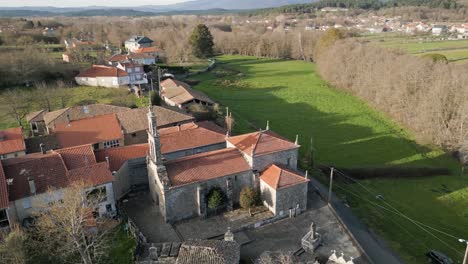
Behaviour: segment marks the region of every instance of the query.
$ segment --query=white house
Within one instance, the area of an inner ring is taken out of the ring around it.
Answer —
[[[146,75],[144,71],[143,65],[131,62],[127,63],[118,63],[117,68],[126,71],[129,77],[129,83],[130,85],[135,84],[147,84],[148,80]]]
[[[92,67],[85,70],[75,77],[76,82],[80,85],[89,86],[95,86],[116,88],[130,84],[130,79],[129,75],[126,71],[116,67],[111,66],[99,65],[93,65]]]
[[[133,36],[126,41],[125,42],[125,47],[128,51],[133,52],[141,48],[147,47],[151,47],[154,41],[145,36]]]
[[[446,25],[434,25],[432,29],[432,35],[439,36],[444,34],[447,33],[448,29]]]

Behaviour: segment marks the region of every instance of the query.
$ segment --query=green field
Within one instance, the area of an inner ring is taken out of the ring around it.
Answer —
[[[68,88],[67,91],[68,99],[66,103],[67,107],[74,106],[85,102],[92,103],[100,103],[107,104],[120,102],[129,104],[133,103],[138,106],[146,104],[148,101],[142,98],[138,98],[127,91],[127,89],[106,88],[98,87],[89,87],[77,86],[79,87]],[[4,113],[0,112],[0,129],[3,129],[18,126],[14,118]],[[52,102],[52,110],[56,110],[61,108],[61,103],[59,98],[55,98]],[[42,108],[41,107],[36,100],[31,103],[31,112],[39,110]],[[22,89],[24,92],[32,95],[33,89],[17,87],[11,89]],[[0,96],[2,96],[2,92],[0,92]]]
[[[245,132],[264,127],[268,119],[271,129],[291,139],[299,134],[302,155],[309,147],[310,138],[313,137],[318,163],[342,167],[403,166],[434,167],[446,167],[451,169],[455,175],[413,179],[371,180],[361,181],[359,185],[336,181],[335,189],[353,208],[358,215],[376,232],[384,236],[408,263],[421,263],[425,262],[424,253],[430,249],[439,249],[459,261],[464,247],[454,238],[437,232],[424,226],[419,226],[396,214],[385,210],[393,207],[409,217],[442,231],[468,239],[468,176],[457,175],[459,168],[456,162],[437,148],[419,145],[412,139],[412,135],[380,113],[374,110],[362,101],[344,92],[331,88],[316,75],[314,65],[306,62],[277,60],[235,56],[218,57],[220,64],[211,72],[196,77],[202,82],[194,88],[204,91],[212,98],[231,109],[236,120],[236,132]],[[388,204],[375,198],[375,194],[382,194]]]
[[[380,34],[376,35],[371,35],[363,37],[361,39],[375,43],[380,46],[404,51],[413,54],[422,55],[430,53],[438,53],[446,56],[450,62],[463,63],[468,62],[468,40],[445,40],[441,41],[431,37],[425,36],[424,37],[418,36],[413,36],[397,34]]]

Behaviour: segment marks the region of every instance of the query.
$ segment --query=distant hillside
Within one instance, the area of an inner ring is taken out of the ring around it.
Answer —
[[[139,11],[142,8],[146,8],[154,10],[174,10],[178,11],[183,10],[198,10],[219,9],[236,10],[255,9],[272,7],[276,7],[286,5],[308,3],[314,2],[314,0],[248,0],[219,0],[215,1],[211,0],[194,0],[175,4],[162,6],[154,5],[149,5],[138,8]]]

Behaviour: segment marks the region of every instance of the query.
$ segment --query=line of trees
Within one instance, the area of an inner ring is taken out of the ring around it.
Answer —
[[[458,151],[466,147],[468,143],[468,84],[467,65],[450,64],[426,58],[421,58],[368,44],[364,44],[354,39],[339,40],[318,52],[316,56],[319,72],[324,79],[337,88],[347,90],[388,114],[394,119],[414,131],[417,137],[424,142],[436,144],[450,151]]]

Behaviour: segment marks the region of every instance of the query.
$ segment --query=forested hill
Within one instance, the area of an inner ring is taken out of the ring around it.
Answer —
[[[275,8],[270,8],[253,11],[252,13],[259,14],[272,13],[270,14],[279,13],[311,13],[318,9],[326,7],[352,8],[367,9],[374,9],[376,10],[382,8],[409,6],[421,6],[433,8],[456,9],[462,6],[455,0],[323,0],[309,4],[304,4],[288,5]]]

